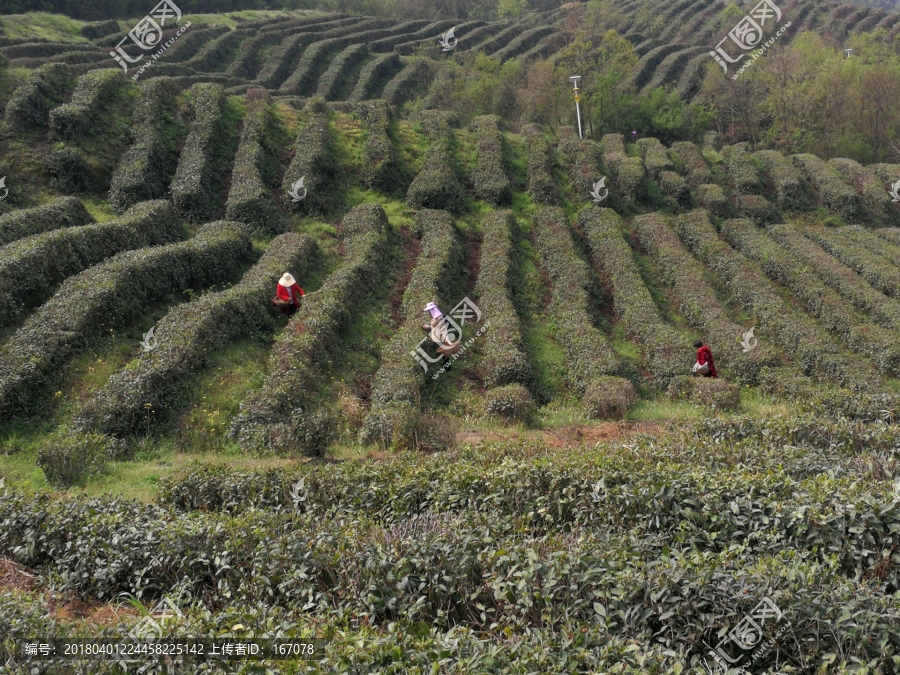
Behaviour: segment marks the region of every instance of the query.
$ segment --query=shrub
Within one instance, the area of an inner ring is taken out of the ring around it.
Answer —
[[[662,171],[659,175],[658,181],[661,192],[674,201],[676,205],[690,206],[690,193],[687,185],[684,179],[678,174],[673,171]]]
[[[706,161],[697,145],[691,142],[680,141],[672,144],[669,152],[673,160],[682,167],[690,185],[697,188],[701,185],[713,183],[713,178]]]
[[[579,213],[579,227],[584,234],[591,252],[591,258],[611,284],[614,301],[614,310],[625,330],[637,339],[643,353],[646,366],[656,378],[664,384],[691,364],[690,341],[683,337],[664,321],[641,276],[630,247],[624,238],[620,216],[610,209],[588,206]]]
[[[610,376],[597,378],[588,385],[582,398],[582,407],[585,415],[590,419],[623,419],[637,398],[634,386],[630,381],[623,378]]]
[[[284,39],[279,45],[274,48],[264,63],[256,78],[256,83],[260,86],[269,89],[277,87],[283,83],[290,73],[291,65],[295,63],[298,55],[309,45],[321,37],[321,30],[311,29],[290,36]]]
[[[638,157],[625,157],[620,163],[618,171],[618,181],[619,187],[626,200],[633,202],[645,196],[644,184],[645,170],[642,160]]]
[[[74,197],[61,197],[37,207],[17,210],[0,217],[0,246],[23,238],[57,229],[81,226],[96,222],[93,217],[89,214],[82,203]]]
[[[30,236],[6,245],[0,252],[0,315],[5,325],[10,325],[28,309],[36,304],[68,277],[123,251],[171,242],[179,238],[182,233],[174,212],[166,201],[155,201],[136,206],[121,218],[109,222],[65,228]]]
[[[318,246],[308,235],[289,233],[275,237],[257,264],[246,273],[240,283],[224,291],[203,295],[196,301],[180,305],[168,313],[155,327],[156,349],[143,353],[123,370],[114,374],[74,415],[77,428],[123,437],[137,434],[165,421],[185,404],[191,379],[208,366],[208,355],[235,341],[254,338],[263,339],[273,334],[277,325],[267,302],[278,278],[288,268],[301,280],[310,268],[315,266],[320,253]]]
[[[624,137],[620,134],[608,134],[603,136],[599,145],[604,165],[617,172],[622,162],[627,156],[627,154],[624,142]]]
[[[677,78],[680,82],[681,75],[688,63],[699,55],[708,56],[708,51],[703,47],[695,47],[687,48],[671,53],[662,60],[649,81],[642,90],[641,94],[648,95],[654,90],[660,87],[668,87],[675,84]],[[689,100],[689,97],[682,97],[682,100]]]
[[[371,100],[357,104],[355,110],[358,116],[364,123],[368,133],[362,149],[362,161],[363,181],[369,189],[390,195],[395,194],[405,194],[410,180],[401,167],[399,157],[391,135],[391,130],[394,120],[391,108],[382,100]]]
[[[385,83],[385,79],[394,74],[402,67],[400,59],[396,53],[392,52],[377,56],[364,66],[360,73],[357,83],[348,98],[351,103],[355,103],[373,98],[379,94]]]
[[[536,210],[531,230],[541,265],[552,282],[552,293],[549,308],[549,315],[555,326],[555,338],[564,350],[566,361],[566,379],[579,394],[583,394],[590,383],[605,376],[618,374],[622,365],[603,332],[597,329],[592,321],[594,304],[591,294],[593,287],[589,267],[578,255],[564,210],[555,207],[543,207]]]
[[[222,25],[206,28],[194,27],[182,34],[179,38],[166,52],[166,61],[177,64],[189,61],[203,48],[225,34],[233,31],[227,26]],[[117,40],[108,46],[116,45]],[[158,65],[168,65],[166,64],[156,64],[154,68]]]
[[[659,176],[662,171],[671,171],[674,167],[668,156],[666,149],[656,138],[640,138],[636,144],[640,155],[643,159],[647,172],[654,180],[658,180]]]
[[[448,28],[453,26],[453,21],[444,21],[433,23],[423,20],[419,21],[411,21],[401,24],[395,28],[395,35],[379,39],[369,43],[369,50],[373,53],[390,52],[394,46],[404,43],[429,38],[444,30],[444,25]]]
[[[251,241],[240,224],[221,221],[204,226],[196,236],[188,241],[122,253],[75,276],[32,316],[0,350],[0,412],[4,417],[23,414],[40,409],[46,398],[41,395],[63,375],[67,360],[113,330],[133,322],[145,309],[147,304],[193,287],[201,287],[227,280],[252,254]],[[145,210],[162,208],[157,203],[151,202],[134,208]]]
[[[327,101],[337,100],[342,90],[346,88],[346,81],[351,73],[369,54],[366,44],[353,44],[342,50],[330,63],[319,79],[317,88],[316,95]]]
[[[528,389],[520,384],[510,384],[490,389],[485,394],[485,414],[496,416],[508,422],[515,422],[528,423],[534,414],[535,407]]]
[[[281,232],[285,226],[284,218],[273,202],[269,186],[274,179],[277,149],[273,137],[274,113],[266,101],[260,100],[248,104],[239,146],[235,157],[226,209],[226,215],[228,219],[245,223],[269,234]]]
[[[692,388],[689,399],[695,404],[715,410],[730,411],[735,411],[739,409],[741,404],[739,387],[728,382],[723,378],[692,378]]]
[[[641,56],[632,73],[626,80],[627,86],[636,91],[642,89],[650,80],[663,60],[672,53],[680,51],[690,47],[690,45],[681,43],[671,43],[652,48]]]
[[[223,118],[223,107],[225,103],[225,96],[221,84],[195,84],[190,91],[194,116],[184,147],[179,157],[175,174],[170,186],[173,201],[181,213],[194,222],[202,222],[212,216],[218,202],[216,187],[224,158],[223,137],[225,133]]]
[[[896,225],[900,219],[897,209],[876,173],[869,171],[857,162],[850,159],[840,159],[836,158],[829,161],[828,165],[836,170],[847,180],[860,196],[864,206],[872,211],[879,221],[886,225]]]
[[[254,79],[259,68],[258,59],[259,52],[267,46],[279,43],[291,34],[288,28],[263,32],[257,31],[255,35],[240,42],[234,58],[225,70],[225,74],[250,80]]]
[[[795,166],[779,152],[770,150],[763,150],[754,153],[753,157],[761,162],[775,186],[777,203],[780,208],[791,211],[809,211],[811,206],[805,192],[802,179]]]
[[[569,33],[561,32],[555,32],[542,38],[537,44],[522,53],[517,57],[517,61],[524,63],[529,63],[535,60],[545,58],[555,53],[561,49],[568,43],[571,38]]]
[[[199,72],[222,72],[233,59],[240,43],[253,36],[255,31],[237,28],[220,35],[207,43],[191,58],[185,61],[185,65]]]
[[[344,261],[316,292],[304,300],[304,306],[280,335],[270,353],[266,379],[261,389],[251,393],[242,401],[240,412],[233,422],[232,433],[246,451],[258,453],[264,452],[321,454],[330,442],[334,428],[333,417],[323,403],[320,395],[328,367],[363,298],[375,289],[385,268],[390,227],[383,209],[378,204],[363,204],[352,209],[342,220],[345,255]]]
[[[731,211],[731,206],[724,192],[721,187],[712,183],[710,184],[703,184],[698,187],[698,203],[712,214],[720,218],[729,215]]]
[[[751,157],[742,144],[722,147],[721,152],[727,173],[736,194],[743,195],[758,194],[762,186],[759,179],[758,173],[752,161]]]
[[[115,95],[117,90],[124,87],[128,82],[122,70],[116,69],[93,70],[78,78],[78,82],[70,101],[52,110],[49,115],[51,135],[57,139],[65,140],[88,133],[96,123],[96,116]]]
[[[17,87],[6,106],[5,119],[12,129],[34,129],[43,127],[48,123],[50,109],[62,102],[65,91],[69,88],[72,79],[65,65],[58,63],[49,63],[30,73],[23,83]]]
[[[100,434],[86,434],[75,436],[65,436],[50,439],[38,450],[36,462],[50,484],[57,487],[68,487],[80,482],[91,475],[100,471],[107,460],[115,459],[121,451],[123,443],[114,443]]]
[[[781,222],[781,216],[774,204],[773,204],[760,195],[739,195],[737,198],[739,208],[741,215],[753,221],[756,226],[763,227],[767,224]]]
[[[851,361],[844,357],[818,326],[807,317],[783,301],[759,269],[720,240],[706,213],[699,209],[676,219],[676,227],[679,235],[689,249],[717,275],[747,310],[754,313],[764,330],[775,338],[783,349],[794,356],[795,362],[807,375],[815,374],[857,390],[864,390],[879,386],[879,378],[871,369],[856,361]]]
[[[549,26],[540,26],[526,30],[513,39],[504,47],[493,53],[492,56],[502,62],[503,61],[514,58],[523,53],[535,45],[543,38],[554,32],[554,28]]]
[[[459,183],[454,165],[453,152],[455,144],[455,137],[450,129],[445,113],[440,111],[422,111],[421,116],[422,128],[430,143],[423,160],[422,168],[407,190],[406,202],[411,208],[447,210],[453,213],[461,213],[466,207],[466,196]]]
[[[304,109],[304,116],[295,141],[296,151],[282,181],[283,197],[286,206],[306,213],[324,214],[334,209],[342,200],[339,194],[340,184],[340,173],[332,146],[333,138],[329,121],[330,115],[329,110],[322,99],[314,98],[309,101]],[[308,195],[302,201],[294,203],[289,193],[292,189],[292,185],[302,177]]]
[[[514,24],[502,30],[498,33],[477,44],[472,47],[472,51],[480,51],[487,55],[491,55],[503,48],[512,40],[525,31],[525,26]]]
[[[504,168],[503,151],[504,140],[499,125],[499,117],[492,115],[475,117],[471,125],[476,137],[477,166],[470,178],[477,198],[499,206],[510,202],[512,194],[512,186]]]
[[[595,144],[583,141],[578,138],[574,128],[567,126],[562,126],[557,129],[558,146],[568,165],[576,202],[583,202],[589,199],[595,181],[602,177],[599,161],[599,151]]]
[[[848,186],[842,182],[825,161],[811,154],[796,154],[791,156],[791,160],[796,167],[804,172],[819,192],[823,204],[843,218],[853,222],[860,216],[860,204],[858,195]]]
[[[458,297],[461,290],[461,273],[464,254],[459,233],[449,213],[433,210],[422,210],[417,214],[414,229],[416,236],[421,237],[422,247],[410,280],[404,292],[400,313],[403,323],[382,351],[381,365],[372,381],[372,406],[360,434],[360,440],[365,443],[379,443],[411,448],[419,447],[416,434],[419,423],[420,391],[427,375],[410,353],[422,341],[423,307],[429,302],[434,301],[445,309],[453,305],[450,299]]]
[[[346,36],[315,41],[306,48],[294,71],[279,87],[279,91],[289,94],[300,95],[308,95],[312,93],[313,86],[320,75],[337,52],[354,44],[357,41]]]
[[[750,259],[755,261],[770,278],[788,288],[809,313],[852,350],[868,357],[882,370],[897,372],[900,365],[900,351],[891,332],[879,326],[873,325],[855,311],[850,304],[836,292],[823,283],[815,273],[797,265],[797,260],[763,234],[755,230],[747,220],[729,220],[722,225],[722,234],[725,240]]]
[[[528,192],[534,202],[541,205],[556,205],[559,201],[559,195],[552,174],[552,162],[550,154],[550,147],[540,127],[534,124],[529,124],[524,127],[528,160]]]
[[[161,198],[166,194],[175,165],[175,148],[170,148],[164,136],[165,129],[171,122],[178,91],[170,78],[156,77],[140,85],[140,93],[136,101],[131,124],[133,143],[120,160],[112,176],[109,196],[110,204],[117,213],[122,213],[137,202]]]
[[[409,100],[428,86],[433,75],[432,65],[427,59],[415,58],[408,61],[401,71],[387,83],[382,93],[382,98],[391,105],[399,106]]]
[[[777,357],[772,350],[761,342],[751,352],[743,352],[738,341],[746,329],[734,323],[713,287],[706,279],[704,267],[687,251],[672,229],[671,223],[660,214],[645,214],[632,222],[642,247],[650,253],[656,262],[663,281],[671,287],[680,312],[690,324],[700,330],[706,343],[710,346],[717,360],[719,370],[724,370],[734,379],[750,384],[756,384],[762,367],[774,365]],[[688,380],[696,379],[687,376]]]
[[[848,235],[850,228],[838,228],[808,227],[803,229],[803,234],[818,244],[845,265],[853,270],[879,291],[894,298],[900,298],[900,278],[897,274],[896,266],[883,257],[866,249]]]
[[[50,184],[51,188],[60,192],[71,194],[88,193],[94,190],[94,181],[92,177],[92,170],[84,156],[79,150],[69,147],[63,147],[56,149],[49,153],[45,162],[45,168],[51,177]]]
[[[93,40],[107,36],[120,31],[120,26],[118,21],[114,20],[109,20],[101,22],[93,23],[83,25],[79,30],[79,34],[83,37]]]
[[[486,387],[495,388],[516,383],[532,389],[534,384],[532,370],[523,344],[520,322],[512,300],[514,258],[513,231],[517,224],[510,211],[499,211],[488,215],[482,223],[483,237],[479,275],[475,289],[480,308],[491,323],[490,337],[482,348],[482,378]]]

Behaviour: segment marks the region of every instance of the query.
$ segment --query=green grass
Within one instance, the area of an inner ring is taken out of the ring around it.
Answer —
[[[4,35],[11,38],[41,38],[56,42],[67,42],[90,43],[88,39],[80,36],[79,31],[86,22],[75,20],[62,15],[43,12],[29,12],[25,14],[4,15],[0,21],[0,26]]]

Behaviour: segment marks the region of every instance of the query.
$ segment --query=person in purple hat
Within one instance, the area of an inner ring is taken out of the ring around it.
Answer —
[[[443,320],[444,316],[437,304],[433,302],[429,302],[423,309],[423,312],[428,312],[431,318],[429,324],[423,325],[423,329],[429,331],[431,339],[438,346],[437,351],[444,356],[448,356],[457,352],[461,345],[461,336],[457,336],[456,342],[452,341],[448,333],[446,321]]]

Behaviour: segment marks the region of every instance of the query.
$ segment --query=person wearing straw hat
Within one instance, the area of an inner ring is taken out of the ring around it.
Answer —
[[[430,323],[423,325],[423,329],[428,330],[432,341],[438,346],[436,351],[443,356],[448,357],[460,350],[461,342],[461,337],[460,335],[455,343],[450,338],[447,328],[447,323],[444,319],[444,315],[435,302],[430,302],[424,307],[423,312],[428,312],[431,318]]]
[[[300,298],[305,296],[304,290],[297,284],[295,279],[290,273],[285,272],[278,282],[276,292],[276,296],[273,300],[273,303],[280,307],[282,312],[290,316],[296,312],[300,304]]]

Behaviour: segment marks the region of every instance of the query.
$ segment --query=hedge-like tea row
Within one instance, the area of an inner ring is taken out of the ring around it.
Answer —
[[[355,108],[357,114],[363,121],[368,132],[362,150],[362,163],[363,181],[369,189],[386,194],[405,194],[409,181],[400,164],[397,151],[391,137],[391,127],[393,123],[393,114],[389,105],[384,100],[369,100],[357,104]]]
[[[234,162],[229,193],[226,205],[226,215],[229,220],[245,223],[269,234],[283,232],[284,218],[275,205],[269,186],[274,182],[277,150],[271,137],[275,114],[265,101],[260,100],[248,104],[240,140]]]
[[[454,163],[453,154],[455,139],[444,112],[428,110],[420,113],[422,129],[430,144],[424,156],[421,169],[407,190],[406,202],[411,208],[447,210],[453,213],[460,213],[466,208],[467,199],[458,179]]]
[[[123,155],[112,175],[109,199],[111,207],[118,213],[123,212],[138,202],[161,198],[165,195],[175,165],[174,148],[168,148],[163,134],[165,127],[170,124],[178,91],[172,80],[166,77],[157,77],[140,84],[140,91],[135,103],[131,124],[133,143]]]
[[[442,21],[430,23],[427,20],[406,22],[400,25],[405,26],[405,31],[410,31],[379,39],[369,43],[370,52],[375,53],[390,52],[395,46],[436,36],[441,32],[454,25],[452,21]],[[394,53],[399,55],[399,51]]]
[[[612,289],[614,311],[626,332],[635,337],[642,350],[646,367],[663,386],[672,378],[684,373],[691,367],[693,353],[690,342],[664,320],[641,276],[630,247],[624,237],[622,220],[612,209],[598,207],[588,207],[579,212],[578,224],[588,244],[593,262],[609,281]],[[635,221],[639,223],[644,216],[638,216]]]
[[[749,352],[744,352],[740,345],[741,336],[748,329],[733,323],[711,284],[705,279],[705,270],[684,247],[665,218],[658,214],[646,214],[634,219],[633,224],[641,244],[655,259],[662,278],[672,289],[681,314],[694,326],[701,331],[704,342],[710,346],[716,358],[717,369],[731,378],[750,384],[756,384],[762,367],[776,365],[776,356],[768,347],[761,345]]]
[[[40,206],[13,211],[0,217],[0,245],[4,245],[17,240],[54,230],[85,225],[95,222],[82,203],[75,197],[60,197]],[[0,260],[4,256],[0,251]]]
[[[446,314],[461,300],[461,276],[464,253],[460,234],[451,216],[447,212],[425,209],[417,214],[413,228],[414,234],[421,239],[421,249],[409,282],[404,292],[399,314],[403,323],[381,352],[381,364],[372,381],[371,407],[360,433],[360,440],[365,443],[376,443],[414,449],[425,444],[416,436],[420,426],[420,390],[429,374],[413,356],[423,337],[430,342],[422,326],[427,323],[427,314],[422,311],[427,302],[436,302]]]
[[[176,63],[183,63],[194,57],[201,49],[226,33],[230,33],[231,29],[226,26],[214,26],[207,28],[193,27],[180,36],[178,40],[166,51],[165,57],[167,62]]]
[[[852,270],[827,253],[817,244],[803,236],[798,229],[790,225],[779,225],[768,228],[769,235],[805,266],[810,268],[828,285],[858,308],[886,327],[900,330],[900,302],[886,296],[879,292]]]
[[[758,194],[762,187],[757,170],[752,161],[751,155],[747,152],[743,144],[722,147],[721,152],[727,173],[736,194],[743,195]]]
[[[98,39],[120,31],[120,26],[118,21],[114,20],[108,20],[102,22],[92,23],[83,25],[79,30],[80,35],[92,40]]]
[[[853,187],[861,197],[862,204],[876,216],[880,225],[896,225],[900,219],[900,213],[889,195],[877,173],[851,159],[836,158],[829,161],[828,165],[836,169]],[[895,180],[900,180],[899,174]]]
[[[626,200],[635,201],[644,196],[645,192],[644,184],[645,172],[645,168],[641,157],[624,157],[619,164],[617,172],[617,181],[620,189]]]
[[[16,88],[6,106],[5,119],[12,129],[30,129],[41,128],[47,124],[50,110],[63,101],[64,92],[69,88],[72,79],[65,65],[56,63],[49,63],[30,73],[23,83]]]
[[[408,55],[414,52],[417,48],[438,43],[441,35],[449,28],[454,27],[465,37],[458,37],[457,45],[454,51],[460,51],[464,48],[462,43],[468,35],[477,31],[479,27],[483,26],[483,22],[475,21],[459,24],[454,21],[438,21],[427,26],[416,33],[422,37],[410,40],[408,36],[406,41],[392,45],[393,51],[402,55]],[[469,31],[468,27],[476,27],[474,31]]]
[[[425,88],[430,81],[432,72],[431,63],[426,59],[416,58],[409,61],[399,73],[387,83],[382,93],[382,98],[391,105],[399,106],[411,98],[419,91]]]
[[[620,166],[623,160],[628,156],[626,150],[624,142],[624,137],[620,134],[605,134],[599,143],[603,164],[612,170],[618,172]]]
[[[691,47],[691,45],[683,43],[671,43],[662,45],[653,48],[643,54],[634,68],[633,72],[626,80],[628,88],[633,89],[637,92],[645,86],[650,80],[663,60],[672,53],[680,51]]]
[[[763,273],[754,265],[719,238],[705,211],[697,210],[676,218],[676,228],[680,237],[691,251],[726,283],[729,289],[747,310],[754,313],[766,334],[771,335],[807,375],[817,374],[856,390],[868,390],[878,387],[880,378],[873,371],[857,361],[852,361],[843,356],[818,325],[782,300]]]
[[[761,150],[752,155],[763,164],[775,187],[778,206],[783,209],[795,211],[808,211],[811,207],[803,187],[802,179],[795,166],[779,152],[771,150]]]
[[[704,54],[709,55],[706,47],[698,47],[694,46],[669,54],[658,66],[653,76],[641,91],[641,95],[648,96],[656,89],[660,87],[666,87],[670,84],[674,85],[679,79],[687,64],[698,55]],[[706,0],[701,0],[697,4],[703,4]],[[676,26],[673,22],[672,27]]]
[[[225,74],[250,80],[254,80],[259,68],[258,60],[259,52],[266,47],[279,43],[291,34],[287,28],[263,32],[257,31],[255,35],[240,42],[234,58],[225,70]]]
[[[383,87],[386,78],[395,73],[402,67],[399,55],[393,52],[377,56],[362,68],[358,81],[347,100],[354,103],[375,98],[379,93],[379,89]]]
[[[194,117],[170,187],[173,200],[179,211],[194,222],[202,222],[211,216],[218,202],[214,187],[218,182],[222,162],[223,110],[225,99],[223,87],[217,84],[201,83],[193,86],[190,91]]]
[[[96,115],[115,95],[117,90],[125,86],[128,82],[123,72],[119,68],[109,69],[93,70],[78,78],[78,82],[70,101],[50,111],[49,118],[51,133],[54,138],[64,140],[88,133],[96,121]]]
[[[498,50],[492,54],[493,57],[503,61],[517,57],[532,47],[545,37],[554,32],[554,28],[549,26],[539,26],[525,31],[512,40],[503,48]]]
[[[45,58],[72,50],[73,44],[69,42],[28,42],[21,44],[0,47],[0,53],[10,60],[25,57],[41,57]]]
[[[199,300],[181,305],[169,312],[156,326],[155,335],[157,346],[153,351],[143,353],[123,370],[115,374],[75,414],[75,425],[83,430],[124,437],[143,432],[164,421],[184,405],[188,386],[195,374],[207,367],[208,355],[234,341],[273,334],[276,326],[267,298],[271,296],[278,279],[285,270],[290,270],[299,279],[303,279],[307,270],[315,264],[320,252],[315,240],[306,235],[287,233],[274,238],[257,264],[246,273],[240,283],[227,290],[202,296]]]
[[[805,153],[791,155],[790,159],[797,168],[803,171],[818,191],[825,206],[849,221],[854,222],[860,215],[860,201],[856,192],[842,181],[831,167],[823,160],[811,154]]]
[[[363,204],[352,209],[343,219],[341,229],[344,237],[345,259],[339,268],[327,278],[323,286],[304,300],[304,305],[277,339],[269,357],[266,380],[261,389],[250,394],[241,402],[241,411],[234,421],[232,431],[245,451],[290,453],[321,454],[330,442],[332,421],[319,396],[328,370],[328,365],[366,296],[375,289],[384,270],[391,229],[383,209],[378,204]]]
[[[605,335],[594,324],[595,309],[591,295],[594,287],[588,265],[578,256],[565,212],[558,207],[542,207],[535,212],[531,230],[541,265],[548,275],[553,285],[549,313],[556,328],[556,338],[565,352],[567,368],[566,379],[574,389],[583,395],[596,383],[619,373],[621,364]]]
[[[868,250],[848,235],[844,228],[807,227],[803,229],[803,234],[814,241],[845,265],[853,270],[879,291],[894,298],[900,298],[900,276],[896,266],[885,258]]]
[[[255,31],[240,28],[236,28],[221,35],[205,45],[196,55],[185,61],[184,65],[192,68],[201,73],[224,71],[235,55],[239,44],[253,36]]]
[[[570,126],[560,126],[557,130],[558,147],[569,166],[569,173],[574,191],[575,203],[582,203],[589,200],[594,183],[602,178],[602,174],[599,164],[599,150],[595,144],[579,139],[574,128]]]
[[[684,178],[674,171],[662,171],[659,175],[658,181],[659,187],[661,192],[672,200],[676,206],[683,205],[690,206],[690,192],[687,184]]]
[[[498,206],[508,204],[512,196],[512,186],[505,169],[503,155],[503,135],[500,129],[500,119],[494,115],[485,115],[474,118],[471,125],[476,137],[477,165],[470,178],[476,197]]]
[[[524,127],[523,131],[525,135],[528,166],[528,192],[534,202],[541,205],[557,205],[559,201],[559,194],[555,183],[552,177],[552,159],[550,153],[550,146],[541,128],[535,124],[529,124]]]
[[[491,55],[500,50],[525,31],[525,26],[515,24],[504,29],[495,35],[475,45],[471,49],[474,51],[480,51],[487,55]]]
[[[782,222],[781,216],[775,205],[767,200],[762,195],[737,195],[736,198],[738,212],[741,217],[746,218],[754,222],[755,226],[762,227],[771,223],[778,223]]]
[[[534,383],[532,369],[524,346],[519,318],[512,300],[512,273],[514,262],[513,232],[517,225],[511,211],[498,211],[487,216],[482,223],[483,238],[479,274],[475,289],[479,307],[485,320],[490,320],[490,331],[482,347],[482,378],[486,387],[495,388],[511,384],[520,384],[532,389]]]
[[[517,61],[524,63],[529,63],[534,60],[547,57],[558,51],[569,42],[571,38],[570,34],[562,31],[558,31],[544,37],[535,45],[522,53],[517,57]]]
[[[661,172],[666,171],[671,171],[674,167],[668,156],[666,149],[656,138],[640,138],[636,144],[640,155],[643,159],[647,172],[654,180],[658,180]]]
[[[859,226],[848,226],[840,229],[840,233],[866,250],[879,256],[887,260],[897,266],[900,266],[900,245],[895,244],[884,238],[876,235],[873,230]]]
[[[797,265],[797,260],[759,231],[748,220],[728,220],[722,226],[722,236],[730,244],[748,258],[756,262],[771,279],[787,287],[810,314],[852,350],[872,360],[880,370],[897,373],[900,366],[900,348],[892,332],[880,326],[874,325],[853,309],[852,305],[819,279],[815,273]]]
[[[333,138],[330,126],[330,111],[322,98],[314,98],[309,101],[305,107],[295,142],[296,151],[282,181],[283,197],[285,205],[305,213],[324,214],[334,209],[342,200],[339,193],[340,183],[339,179],[340,169],[335,160],[335,154],[332,149]],[[290,194],[295,183],[301,179],[304,181],[304,188],[298,188],[299,196],[306,190],[306,197],[295,203]]]
[[[38,302],[67,278],[121,252],[170,242],[181,238],[182,231],[174,211],[166,201],[156,201],[138,205],[119,219],[104,223],[70,227],[27,237],[0,248],[0,318],[5,325],[12,325],[16,319]]]
[[[680,165],[690,184],[695,189],[704,184],[709,184],[713,182],[713,176],[702,153],[696,144],[692,142],[679,141],[672,144],[669,153],[676,164]]]
[[[369,54],[366,44],[353,44],[341,51],[331,62],[319,79],[317,88],[316,95],[327,101],[337,100],[341,91],[345,88],[346,82],[352,72]]]
[[[723,217],[727,215],[731,212],[731,206],[726,195],[721,187],[714,183],[699,185],[697,192],[697,200],[700,205],[714,215],[718,217]]]
[[[67,360],[111,331],[131,323],[145,308],[147,303],[192,288],[201,287],[227,280],[252,254],[251,241],[239,223],[220,222],[206,225],[194,238],[187,241],[122,253],[75,276],[34,314],[26,322],[0,350],[0,412],[4,417],[26,413],[39,409],[47,388],[62,376]],[[163,209],[157,201],[135,209]],[[169,206],[168,218],[173,215]]]
[[[319,24],[301,32],[287,37],[276,47],[272,51],[264,63],[255,81],[261,86],[270,89],[277,87],[290,75],[292,66],[296,63],[297,58],[306,47],[326,35],[333,37],[332,33],[343,34],[348,31],[354,31],[361,22],[359,18],[348,18]]]

